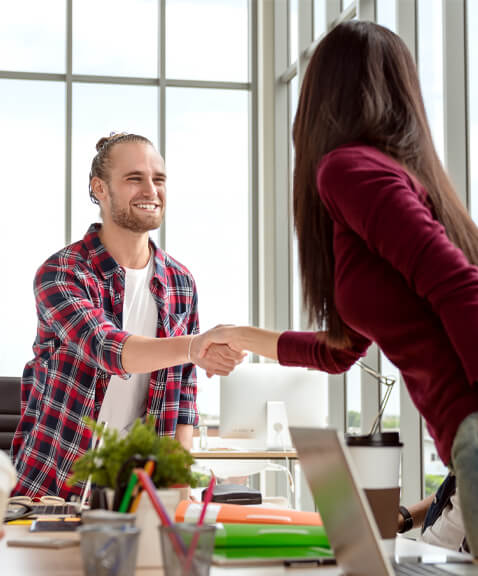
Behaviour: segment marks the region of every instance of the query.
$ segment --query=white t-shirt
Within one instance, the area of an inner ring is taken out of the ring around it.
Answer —
[[[440,546],[454,550],[460,550],[462,544],[465,537],[465,532],[458,495],[458,490],[451,496],[449,505],[444,508],[440,516],[433,525],[429,526],[421,536],[420,540],[433,545]]]
[[[150,373],[134,374],[127,381],[117,376],[111,377],[99,414],[98,421],[107,422],[109,428],[117,429],[124,436],[135,420],[145,414],[150,377]],[[153,275],[154,267],[153,255],[144,269],[133,269],[125,268],[125,288],[122,317],[124,330],[136,335],[148,337],[156,337],[157,322],[158,314],[157,306],[149,288],[150,281]]]

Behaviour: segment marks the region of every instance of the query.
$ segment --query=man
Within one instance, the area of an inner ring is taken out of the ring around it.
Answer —
[[[37,336],[33,347],[34,357],[25,367],[22,382],[22,414],[12,445],[12,454],[19,479],[12,494],[34,497],[49,494],[67,497],[82,492],[80,484],[71,488],[66,485],[74,461],[90,447],[92,435],[82,419],[87,416],[107,423],[124,434],[137,417],[149,414],[155,417],[158,434],[175,436],[187,449],[192,446],[192,430],[197,421],[195,362],[209,373],[228,374],[243,356],[225,346],[218,346],[203,357],[197,357],[199,333],[195,282],[187,269],[153,244],[148,233],[161,225],[166,203],[166,176],[163,159],[146,137],[123,133],[100,139],[90,174],[90,197],[100,207],[103,224],[93,224],[82,240],[67,247],[51,257],[38,269],[34,284],[38,318]]]
[[[400,506],[398,532],[403,533],[413,528],[421,527],[421,533],[419,539],[427,543],[463,552],[470,552],[465,536],[465,532],[456,485],[456,478],[450,472],[445,478],[436,493],[407,508]]]

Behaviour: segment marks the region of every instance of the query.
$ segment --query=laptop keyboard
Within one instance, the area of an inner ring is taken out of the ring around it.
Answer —
[[[34,504],[32,507],[34,515],[72,515],[78,513],[79,507],[77,504],[56,504],[52,505]]]
[[[421,576],[434,575],[441,576],[445,575],[449,576],[450,573],[442,569],[437,566],[432,564],[414,563],[396,563],[394,562],[392,563],[394,571],[397,576]]]

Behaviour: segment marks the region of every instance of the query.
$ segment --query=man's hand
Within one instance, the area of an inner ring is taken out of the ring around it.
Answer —
[[[219,326],[199,335],[195,336],[191,344],[190,355],[192,361],[200,367],[204,369],[209,377],[215,374],[220,375],[227,375],[234,369],[237,364],[241,363],[246,354],[238,347],[228,344],[232,341],[231,333],[234,327],[228,326]]]
[[[199,367],[204,368],[209,378],[213,375],[227,375],[235,368],[237,364],[241,363],[245,354],[231,349],[228,345],[212,343],[208,345],[206,349],[198,348],[202,351],[202,356],[194,353],[193,349],[195,342],[192,343],[191,358]]]

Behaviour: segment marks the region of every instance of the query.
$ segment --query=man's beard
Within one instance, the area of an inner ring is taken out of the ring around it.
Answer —
[[[159,228],[162,221],[163,212],[160,208],[159,214],[149,214],[145,212],[142,218],[133,214],[127,210],[118,206],[112,193],[108,191],[110,199],[111,211],[111,217],[114,223],[120,227],[135,232],[142,233]]]

